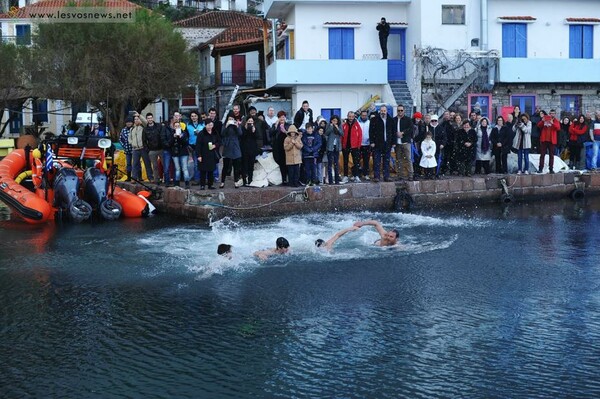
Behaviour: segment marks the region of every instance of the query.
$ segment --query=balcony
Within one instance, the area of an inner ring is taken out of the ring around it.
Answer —
[[[507,83],[579,83],[600,82],[600,59],[541,59],[519,58],[501,58],[499,65],[499,81]]]
[[[233,86],[237,85],[244,86],[253,86],[255,82],[260,80],[260,71],[252,70],[248,70],[240,73],[231,71],[225,71],[221,72],[220,77],[220,86]],[[201,79],[201,88],[205,88],[212,87],[216,85],[215,75],[216,74],[212,73],[207,76],[203,76]]]
[[[326,84],[330,85],[387,84],[387,60],[277,60],[268,67],[266,72],[267,88],[276,86],[283,87],[289,87],[299,85],[321,85]]]

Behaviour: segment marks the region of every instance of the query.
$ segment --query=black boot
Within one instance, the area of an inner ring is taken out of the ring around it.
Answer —
[[[131,180],[131,172],[128,172],[126,173],[127,177],[125,181],[128,182],[132,181]]]

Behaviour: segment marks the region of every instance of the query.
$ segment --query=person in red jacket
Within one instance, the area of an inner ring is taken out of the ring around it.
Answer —
[[[342,127],[343,129],[342,150],[343,156],[343,164],[344,176],[342,182],[347,183],[348,182],[349,166],[349,156],[351,153],[353,164],[352,168],[353,182],[360,182],[359,173],[360,175],[360,152],[362,141],[362,129],[359,123],[355,119],[355,112],[349,111],[345,122]]]
[[[557,143],[557,133],[560,129],[560,123],[556,116],[556,110],[551,110],[549,115],[545,115],[538,123],[537,126],[540,131],[540,158],[538,170],[538,173],[542,173],[544,168],[544,161],[547,149],[549,154],[549,173],[554,173],[553,167],[554,165],[554,157],[555,147]]]
[[[588,125],[586,124],[584,115],[580,115],[576,120],[572,121],[569,127],[569,139],[568,146],[570,154],[570,168],[575,170],[577,165],[580,162],[582,146],[582,137],[586,137],[584,135],[588,133]]]

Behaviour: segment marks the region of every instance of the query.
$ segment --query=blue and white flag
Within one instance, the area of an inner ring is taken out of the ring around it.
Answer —
[[[53,163],[54,155],[52,150],[51,145],[47,145],[46,155],[45,162],[45,171],[49,171],[53,169]]]

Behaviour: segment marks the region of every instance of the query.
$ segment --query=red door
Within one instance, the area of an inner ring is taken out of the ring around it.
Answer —
[[[246,83],[246,68],[245,55],[232,55],[232,84],[236,84],[241,85]]]

